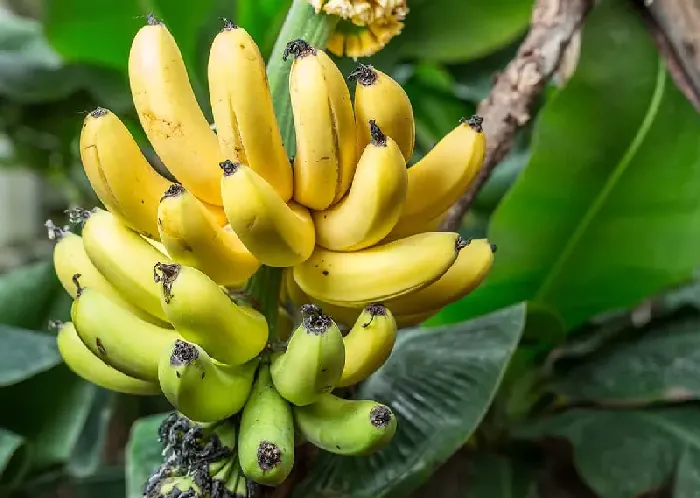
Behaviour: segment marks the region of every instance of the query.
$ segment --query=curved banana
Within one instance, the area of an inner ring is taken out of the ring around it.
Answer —
[[[439,231],[440,227],[450,211],[448,210],[431,219],[425,220],[419,218],[401,217],[397,223],[391,231],[380,243],[387,243],[414,235],[419,233],[428,232]]]
[[[392,138],[386,136],[374,121],[370,121],[372,137],[359,159],[352,184],[346,196],[327,210],[314,212],[317,244],[328,249],[336,251],[354,251],[374,245],[390,233],[400,217],[406,197],[407,187],[407,173],[405,161],[396,143]]]
[[[224,365],[215,361],[198,345],[181,340],[176,340],[160,352],[160,360],[158,364],[158,378],[162,391],[171,404],[180,412],[187,417],[198,422],[216,422],[229,417],[242,409],[251,391],[254,375],[259,362],[257,358],[247,363],[237,366]]]
[[[116,203],[116,209],[133,230],[153,239],[158,239],[158,228],[156,223],[158,204],[161,195],[172,183],[154,170],[146,159],[129,131],[116,115],[104,108],[97,108],[85,118],[80,137],[80,154],[85,171],[91,184],[105,206]],[[107,188],[109,195],[104,194]]]
[[[128,301],[115,289],[95,267],[89,258],[85,250],[82,237],[67,230],[62,229],[56,226],[49,220],[47,224],[51,238],[57,240],[53,253],[54,268],[61,284],[71,298],[75,298],[77,294],[77,288],[73,280],[74,275],[79,274],[82,285],[99,291],[117,304],[145,321],[167,328],[168,324]]]
[[[296,135],[296,155],[294,159],[294,198],[298,203],[315,210],[323,210],[341,199],[350,186],[356,165],[355,123],[349,91],[341,73],[324,51],[315,49],[303,40],[295,40],[287,44],[284,56],[285,60],[290,54],[294,57],[289,78],[289,88]]]
[[[304,292],[316,299],[346,307],[362,307],[373,302],[380,302],[412,292],[428,285],[440,278],[454,263],[462,243],[459,234],[447,232],[428,232],[351,253],[334,252],[317,247],[310,258],[301,264],[294,267],[294,279]]]
[[[225,211],[231,227],[252,254],[266,266],[283,267],[293,266],[307,259],[312,253],[315,242],[315,229],[311,216],[306,208],[293,202],[285,203],[268,183],[250,168],[244,165],[227,160],[220,164],[224,172],[221,182],[221,189]]]
[[[408,219],[425,221],[435,218],[452,206],[465,191],[476,177],[482,165],[486,148],[486,139],[482,129],[483,118],[473,115],[470,119],[461,121],[459,125],[439,141],[423,158],[408,169],[408,186],[407,197],[399,224]]]
[[[377,302],[364,308],[351,330],[344,338],[346,357],[342,376],[338,386],[349,386],[362,381],[384,364],[391,354],[396,338],[397,324],[390,310]]]
[[[134,104],[142,126],[153,148],[170,172],[189,190],[199,198],[211,204],[221,205],[218,163],[224,159],[216,136],[203,114],[190,85],[188,74],[177,44],[165,25],[150,16],[147,25],[142,27],[134,37],[130,51],[128,65],[129,80]]]
[[[87,218],[84,224],[82,233],[84,248],[91,261],[98,270],[120,293],[124,298],[146,310],[150,314],[164,321],[168,321],[161,307],[159,286],[153,280],[153,266],[159,262],[167,263],[171,261],[143,238],[123,224],[118,218],[106,211],[97,209],[91,212],[81,211],[80,217]]]
[[[245,29],[225,20],[225,25],[215,38],[211,46],[208,67],[210,97],[218,140],[224,155],[235,162],[246,164],[270,184],[285,202],[292,198],[292,170],[282,140],[274,111],[266,73],[265,62],[255,42]]]
[[[157,381],[159,352],[175,338],[180,337],[174,330],[161,328],[142,320],[119,306],[97,290],[80,286],[79,277],[75,277],[75,282],[79,289],[78,294],[71,307],[71,318],[83,343],[99,358],[112,367],[132,377],[150,381]]]
[[[196,268],[208,275],[218,284],[233,287],[240,287],[260,268],[260,263],[246,248],[234,233],[219,226],[197,198],[178,184],[173,184],[161,199],[157,214],[158,226],[161,240],[171,258],[179,263]]]
[[[381,449],[389,443],[396,431],[397,423],[395,416],[390,408],[377,402],[368,400],[353,400],[343,399],[331,394],[324,394],[316,403],[306,406],[293,408],[296,423],[302,435],[318,447],[332,453],[343,455],[365,455]]]
[[[77,375],[85,380],[103,388],[116,392],[137,395],[155,395],[160,393],[160,388],[158,384],[131,377],[109,366],[92,353],[81,340],[74,326],[70,321],[66,323],[58,324],[57,345],[60,353],[67,366]]]
[[[302,322],[293,333],[285,352],[273,354],[270,371],[274,386],[282,397],[294,404],[300,406],[311,404],[322,394],[332,391],[341,377],[345,358],[345,353],[342,335],[336,324],[315,305],[308,304],[301,307]]]
[[[294,462],[294,424],[291,406],[277,391],[272,382],[268,365],[264,364],[260,367],[256,382],[242,413],[239,432],[238,447],[238,456],[241,467],[247,477],[262,485],[275,486],[284,481],[291,472]]]
[[[205,274],[194,268],[177,264],[156,264],[153,270],[155,281],[161,283],[161,305],[166,315],[175,328],[186,340],[194,342],[199,345],[217,360],[230,365],[239,365],[249,361],[260,353],[267,343],[268,335],[268,327],[264,316],[253,308],[236,305],[222,289]]]
[[[487,239],[471,239],[463,242],[455,263],[438,280],[424,288],[397,298],[385,301],[384,305],[394,313],[405,315],[426,313],[432,310],[437,310],[464,297],[476,288],[488,274],[494,259],[495,246],[489,243]]]
[[[370,65],[359,64],[356,70],[349,75],[349,79],[357,80],[354,102],[357,134],[357,153],[360,154],[371,140],[371,131],[368,125],[369,120],[374,120],[381,129],[396,142],[401,151],[406,162],[410,160],[413,152],[415,139],[415,128],[413,110],[410,100],[401,85],[386,74]]]

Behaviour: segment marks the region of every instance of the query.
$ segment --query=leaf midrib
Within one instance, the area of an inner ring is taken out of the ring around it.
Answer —
[[[655,88],[647,110],[636,135],[620,161],[615,171],[611,174],[586,213],[554,263],[546,277],[534,296],[534,301],[542,301],[556,281],[578,244],[590,225],[602,208],[610,193],[616,186],[633,160],[646,137],[658,113],[664,92],[667,78],[663,61],[658,57],[657,62],[657,76]]]

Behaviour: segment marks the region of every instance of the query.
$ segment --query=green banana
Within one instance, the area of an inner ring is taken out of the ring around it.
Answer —
[[[306,304],[301,307],[302,322],[294,331],[285,351],[273,354],[270,372],[275,388],[285,399],[298,406],[310,405],[322,394],[331,392],[340,380],[345,360],[345,353],[342,334],[333,320],[322,312],[318,305]]]
[[[343,455],[358,455],[369,454],[382,448],[390,442],[396,430],[397,424],[395,416],[389,407],[370,400],[351,400],[340,398],[331,394],[325,394],[313,404],[302,407],[294,407],[294,416],[300,432],[311,442],[318,447],[332,453]]]
[[[262,485],[275,486],[285,480],[291,471],[294,463],[294,425],[291,407],[286,400],[282,398],[273,385],[268,364],[262,364],[259,370],[257,379],[250,396],[243,410],[239,429],[238,456],[241,467],[247,477]]]
[[[162,352],[158,366],[158,377],[162,390],[166,397],[175,408],[190,419],[200,422],[215,422],[229,417],[242,409],[252,388],[253,378],[259,362],[257,358],[245,364],[237,366],[224,365],[215,361],[198,345],[177,339]]]

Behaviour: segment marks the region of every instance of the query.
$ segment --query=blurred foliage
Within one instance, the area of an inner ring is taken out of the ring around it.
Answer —
[[[695,193],[700,177],[700,118],[677,90],[635,10],[623,0],[604,0],[594,9],[583,31],[581,58],[571,80],[561,87],[550,86],[536,108],[534,121],[518,133],[516,145],[479,194],[460,231],[468,236],[487,235],[499,248],[494,269],[483,286],[469,297],[445,309],[425,326],[403,332],[390,361],[358,389],[356,396],[372,397],[389,404],[401,420],[395,444],[367,459],[320,455],[293,495],[351,497],[408,496],[425,482],[433,495],[453,480],[466,489],[460,496],[528,498],[558,496],[634,497],[662,487],[675,498],[700,495],[700,438],[696,427],[700,364],[700,285],[692,284],[693,270],[700,266],[700,199]],[[149,12],[166,22],[180,46],[201,106],[209,114],[207,71],[208,47],[224,16],[245,27],[269,57],[292,0],[109,1],[105,0],[64,0],[15,2],[24,5],[21,16],[0,8],[0,133],[9,136],[13,154],[2,162],[36,169],[65,191],[70,201],[95,204],[79,162],[76,141],[85,113],[98,105],[110,108],[126,122],[148,155],[153,154],[139,127],[128,92],[127,63],[132,38]],[[154,430],[168,406],[160,397],[137,399],[105,392],[76,378],[61,362],[47,321],[67,318],[70,300],[57,281],[49,260],[0,276],[0,403],[9,409],[0,411],[0,496],[42,497],[66,489],[74,497],[138,497],[144,480],[161,457]],[[392,75],[409,93],[417,121],[415,162],[485,98],[494,76],[513,56],[528,24],[533,0],[409,0],[410,11],[403,34],[367,62]],[[449,474],[439,473],[440,483],[429,478],[455,451],[466,458]],[[339,67],[347,75],[356,62],[340,58]],[[567,440],[573,454],[556,451],[560,440]],[[562,461],[571,465],[561,479]],[[639,309],[647,313],[640,324]]]

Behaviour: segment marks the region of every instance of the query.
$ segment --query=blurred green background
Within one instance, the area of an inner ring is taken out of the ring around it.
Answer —
[[[637,10],[626,0],[599,1],[533,111],[533,120],[518,133],[514,147],[481,192],[460,229],[467,236],[487,236],[499,246],[495,267],[484,285],[471,296],[446,308],[423,327],[403,333],[390,362],[361,387],[359,394],[392,404],[402,424],[394,445],[377,455],[359,460],[321,455],[292,496],[357,498],[373,496],[574,497],[700,496],[700,290],[693,279],[700,260],[700,116],[674,85]],[[150,11],[165,22],[179,44],[202,107],[210,115],[206,76],[208,47],[224,16],[247,28],[268,58],[291,0],[5,0],[0,5],[0,497],[139,497],[143,481],[160,457],[154,429],[169,406],[160,398],[135,398],[106,392],[77,378],[61,362],[47,320],[67,318],[70,301],[54,275],[44,221],[66,222],[66,207],[98,205],[79,162],[77,140],[84,115],[98,105],[109,108],[127,123],[146,153],[152,155],[132,106],[126,71],[130,42]],[[409,0],[405,31],[376,56],[365,60],[400,81],[412,100],[416,123],[417,160],[487,96],[494,77],[512,58],[529,25],[533,0]],[[345,76],[355,67],[355,60],[339,59],[338,63]]]

